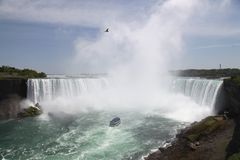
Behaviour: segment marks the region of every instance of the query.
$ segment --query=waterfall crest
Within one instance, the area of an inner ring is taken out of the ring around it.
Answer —
[[[99,90],[103,88],[107,85],[107,82],[105,78],[71,78],[73,79],[67,78],[57,78],[53,79],[29,79],[27,82],[27,98],[35,103],[40,102],[47,100],[52,100],[58,97],[71,97],[78,96],[84,93],[95,92],[93,91]]]
[[[223,81],[221,80],[215,80],[196,78],[178,78],[174,80],[173,81],[172,88],[174,92],[176,92],[184,94],[184,95],[189,97],[194,100],[197,104],[201,105],[205,105],[213,108],[214,107],[216,102],[217,96],[223,83]]]
[[[93,93],[97,91],[101,91],[109,85],[107,78],[51,78],[47,79],[29,79],[27,83],[27,98],[35,103],[40,102],[47,100],[53,100],[58,97],[63,97],[65,98],[70,97],[74,97],[79,96],[86,93]],[[188,97],[195,101],[197,104],[207,106],[213,109],[219,92],[222,85],[222,80],[214,80],[195,78],[174,78],[170,87],[173,93],[178,93],[183,94]]]

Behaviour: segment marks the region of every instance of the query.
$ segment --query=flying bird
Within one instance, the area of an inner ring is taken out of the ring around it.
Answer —
[[[109,32],[109,28],[108,27],[105,31],[105,32]]]

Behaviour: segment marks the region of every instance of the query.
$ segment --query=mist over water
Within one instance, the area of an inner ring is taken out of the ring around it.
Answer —
[[[28,99],[35,103],[40,102],[45,112],[62,112],[70,114],[74,114],[84,112],[100,111],[111,112],[136,112],[147,115],[150,114],[158,115],[181,121],[188,121],[198,120],[210,114],[213,114],[215,102],[223,81],[218,80],[214,80],[183,78],[172,78],[169,84],[160,90],[144,90],[137,88],[134,91],[130,90],[126,90],[127,85],[123,88],[116,88],[116,84],[106,77],[100,77],[98,78],[78,78],[56,79],[32,79],[28,80]]]

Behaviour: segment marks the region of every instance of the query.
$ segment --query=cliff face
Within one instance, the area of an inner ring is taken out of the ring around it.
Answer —
[[[240,86],[233,81],[234,80],[229,79],[225,79],[224,82],[224,89],[226,96],[226,100],[228,105],[228,109],[230,114],[233,118],[239,116],[240,114]]]
[[[27,93],[27,80],[23,79],[7,79],[5,80],[0,80],[0,101],[5,99],[9,97],[10,96],[14,95],[18,95],[20,97],[25,98]]]
[[[27,80],[23,79],[7,79],[3,80],[0,80],[0,119],[15,118],[17,114],[20,110],[20,101],[25,98],[26,98],[27,92],[27,83],[26,85]]]
[[[238,81],[235,80],[237,79],[232,78],[230,79],[228,79],[224,80],[224,89],[226,93],[226,99],[228,102],[228,108],[229,116],[234,119],[235,125],[235,127],[231,142],[229,144],[226,150],[227,152],[227,157],[235,156],[236,153],[237,158],[235,159],[240,159],[240,119],[240,86]]]

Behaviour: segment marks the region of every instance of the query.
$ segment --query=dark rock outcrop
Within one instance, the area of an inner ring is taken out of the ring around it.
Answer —
[[[0,119],[16,118],[17,116],[17,114],[20,110],[20,106],[19,104],[22,99],[26,98],[27,92],[27,80],[25,79],[3,79],[5,80],[0,80]]]
[[[233,120],[225,120],[224,117],[216,116],[218,117],[208,117],[199,122],[191,124],[193,125],[184,129],[178,134],[176,139],[170,147],[158,151],[151,154],[144,159],[148,160],[203,160],[207,159],[212,160],[224,160],[226,155],[225,149],[227,145],[231,139],[233,131],[234,125]]]
[[[236,160],[237,155],[240,160],[240,155],[239,157],[240,151],[240,86],[238,81],[235,81],[239,79],[238,78],[232,77],[233,78],[224,80],[224,89],[226,93],[227,97],[226,96],[228,103],[228,111],[229,117],[234,119],[235,125],[236,125],[234,130],[233,137],[228,146],[226,150],[227,152],[226,160],[227,159],[235,160],[233,159],[235,158]]]
[[[229,116],[233,118],[236,117],[238,117],[240,114],[240,86],[237,84],[231,79],[225,79],[224,82],[224,90],[226,94],[226,100],[227,100]]]
[[[0,80],[0,101],[3,100],[10,98],[8,97],[11,96],[16,95],[20,97],[21,98],[26,98],[27,92],[27,80],[25,79],[3,79],[5,80]]]
[[[33,117],[37,116],[41,114],[42,114],[42,110],[39,108],[35,106],[31,106],[27,108],[25,108],[20,112],[18,114],[19,119],[20,118]]]

